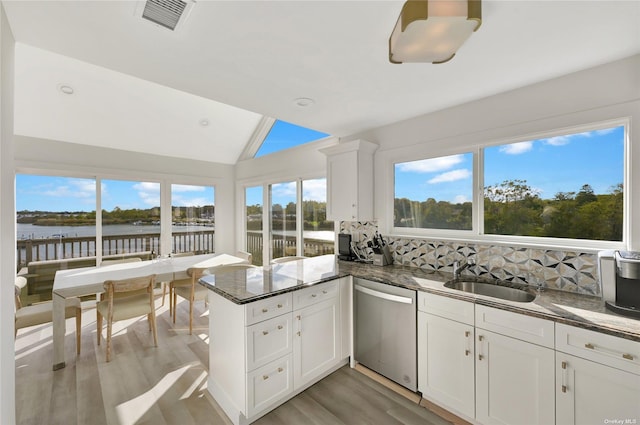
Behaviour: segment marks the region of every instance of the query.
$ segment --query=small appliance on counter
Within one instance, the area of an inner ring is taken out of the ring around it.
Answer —
[[[354,261],[356,258],[351,248],[352,241],[351,238],[351,234],[347,234],[340,233],[338,236],[338,256],[339,260]]]
[[[598,254],[599,264],[599,271],[603,297],[607,308],[617,313],[631,317],[640,318],[640,252],[624,251],[603,251]]]

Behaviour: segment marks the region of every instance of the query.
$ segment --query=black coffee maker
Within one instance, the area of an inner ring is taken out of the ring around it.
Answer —
[[[622,251],[615,251],[615,301],[610,300],[606,301],[606,307],[620,314],[640,318],[640,252]]]
[[[351,246],[351,234],[347,234],[339,233],[338,236],[338,258],[341,260],[354,261],[356,258],[352,251]]]

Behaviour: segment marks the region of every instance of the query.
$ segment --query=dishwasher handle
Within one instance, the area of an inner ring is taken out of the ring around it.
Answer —
[[[378,291],[365,287],[359,285],[355,285],[354,287],[356,291],[379,298],[390,301],[407,304],[413,304],[413,299],[408,297],[399,296]]]

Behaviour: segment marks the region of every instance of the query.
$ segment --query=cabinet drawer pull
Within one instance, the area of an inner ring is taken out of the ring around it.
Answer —
[[[282,325],[278,325],[277,329],[280,330],[284,329],[283,328],[283,326]]]
[[[281,367],[279,367],[278,370],[279,373],[283,372],[284,369]]]
[[[282,304],[278,304],[277,307],[277,308],[281,308],[284,306]]]
[[[266,380],[270,377],[268,375],[263,375],[263,380]]]
[[[480,335],[479,337],[478,335],[478,339],[481,343],[484,339],[484,336]]]
[[[299,337],[301,335],[301,331],[298,331],[297,334]]]
[[[262,313],[267,313],[268,311],[268,309],[267,308],[263,308],[262,311]]]
[[[313,298],[317,297],[317,294],[313,294],[311,295],[312,297]]]
[[[585,343],[585,348],[597,351],[605,352],[610,354],[621,355],[623,359],[630,360],[634,361],[634,357],[632,354],[626,353],[617,352],[613,350],[608,349],[604,347],[599,347],[592,343]]]
[[[561,368],[563,369],[562,374],[562,380],[561,391],[564,393],[568,392],[567,391],[566,379],[567,367],[567,363],[568,362],[564,361],[561,364]]]
[[[466,351],[465,349],[465,356],[469,356],[470,352],[471,351],[467,349]]]
[[[326,290],[321,291],[324,293],[322,294],[326,294],[329,292]]]
[[[297,320],[301,320],[301,316],[299,315],[297,315],[296,318]]]
[[[470,331],[465,331],[465,337],[467,337],[467,339],[470,335]]]
[[[480,355],[479,353],[478,358],[480,361],[484,359],[484,357],[481,353]]]
[[[484,359],[484,355],[482,353],[482,344],[479,344],[478,349],[479,353],[478,356],[478,360],[481,361]],[[479,335],[478,338],[479,342],[480,342],[484,341],[484,337],[483,335]]]
[[[266,335],[265,336],[269,334],[269,332],[265,330],[266,331],[261,332],[264,334],[262,335]]]

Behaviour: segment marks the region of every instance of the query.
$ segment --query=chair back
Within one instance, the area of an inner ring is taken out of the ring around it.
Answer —
[[[148,276],[118,280],[108,280],[104,282],[104,288],[108,298],[112,299],[115,294],[123,294],[128,292],[137,293],[145,289],[149,292],[151,298],[153,301],[153,287],[154,289],[156,275],[154,274]]]
[[[235,255],[235,256],[243,259],[249,264],[253,263],[252,262],[252,254],[246,251],[238,250]]]
[[[16,311],[23,307],[21,301],[20,297],[22,290],[27,284],[27,280],[25,277],[21,276],[17,276],[15,280],[15,311]]]

